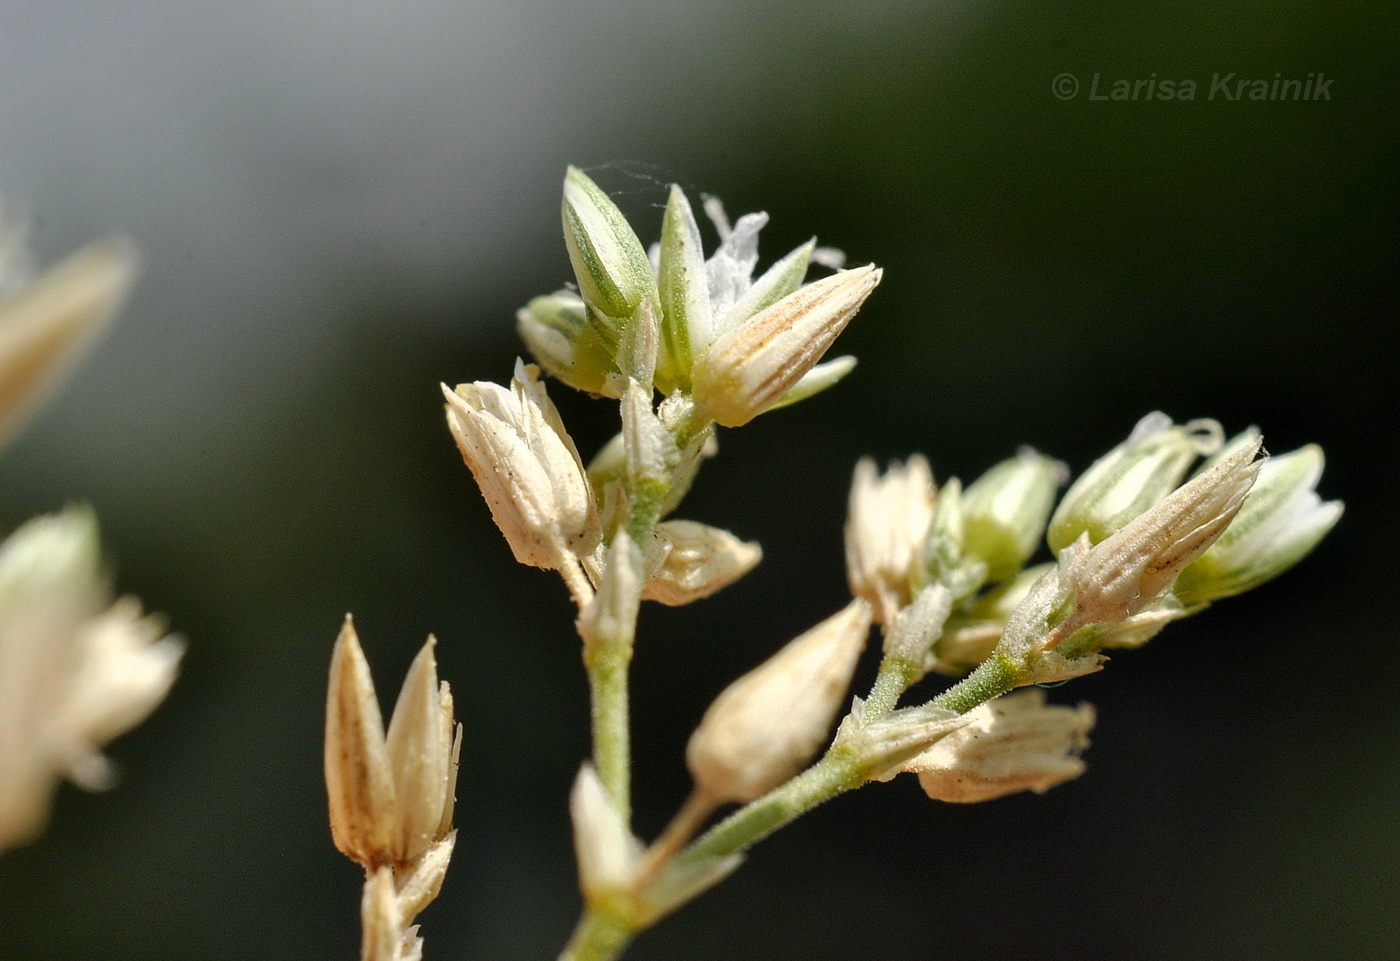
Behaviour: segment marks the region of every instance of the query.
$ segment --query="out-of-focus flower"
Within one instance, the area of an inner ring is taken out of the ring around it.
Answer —
[[[562,569],[571,558],[586,555],[599,543],[601,531],[592,491],[577,450],[538,377],[538,368],[518,362],[510,388],[487,382],[460,385],[453,392],[443,384],[449,427],[497,523],[519,563],[550,569]]]
[[[4,446],[107,327],[126,298],[139,268],[134,245],[121,237],[88,246],[36,277],[28,281],[21,229],[4,209],[0,209],[0,447]]]
[[[53,793],[61,776],[91,790],[110,786],[114,772],[99,748],[143,720],[165,696],[174,678],[184,644],[166,635],[159,619],[143,616],[136,600],[124,597],[112,604],[110,582],[101,567],[96,520],[88,509],[74,508],[28,521],[0,546],[0,850],[32,839],[45,825]]]

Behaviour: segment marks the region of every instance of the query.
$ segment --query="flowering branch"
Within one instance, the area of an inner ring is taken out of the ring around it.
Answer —
[[[820,361],[879,282],[881,270],[868,265],[804,284],[811,263],[838,264],[839,256],[809,241],[754,278],[762,213],[730,223],[718,201],[705,202],[720,244],[707,258],[690,202],[677,187],[669,192],[658,245],[647,251],[605,192],[573,168],[565,178],[562,220],[577,287],[533,300],[518,314],[518,329],[540,367],[518,363],[510,389],[481,382],[446,390],[449,426],[517,560],[560,572],[579,610],[576,624],[592,700],[593,758],[581,767],[570,801],[584,911],[561,959],[595,961],[618,957],[634,936],[729,875],[751,845],[826,800],[874,781],[914,772],[931,799],[973,803],[1024,790],[1042,792],[1082,773],[1094,709],[1047,704],[1042,691],[1013,691],[1102,669],[1107,649],[1140,646],[1170,623],[1282,572],[1314,547],[1340,516],[1341,505],[1315,496],[1322,455],[1313,447],[1266,463],[1254,429],[1226,443],[1214,420],[1175,425],[1162,413],[1143,417],[1127,441],[1094,464],[1055,505],[1064,465],[1026,448],[964,488],[954,477],[936,486],[926,459],[916,454],[881,475],[869,459],[856,466],[846,530],[847,573],[853,599],[727,687],[709,707],[685,750],[694,791],[656,841],[647,846],[632,833],[628,678],[641,602],[692,603],[745,575],[762,557],[758,546],[696,521],[669,519],[715,446],[715,434],[830,387],[854,366],[852,358]],[[585,467],[539,379],[541,369],[563,384],[619,402],[621,430]],[[883,655],[872,690],[837,720],[872,624],[883,632]],[[900,705],[912,686],[931,671],[963,677],[923,704]],[[1027,566],[1044,541],[1055,553],[1055,563]],[[738,809],[706,831],[715,812],[732,804]],[[1210,457],[1193,478],[1185,474],[1200,455]]]

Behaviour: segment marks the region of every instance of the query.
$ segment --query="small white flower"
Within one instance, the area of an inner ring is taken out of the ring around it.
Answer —
[[[910,602],[913,566],[921,560],[923,544],[934,515],[935,489],[927,459],[917,453],[903,463],[893,461],[883,476],[878,475],[874,460],[865,457],[857,463],[850,491],[845,537],[847,575],[852,594],[871,603],[877,623],[889,624],[898,610]]]
[[[1315,490],[1324,466],[1323,452],[1314,444],[1293,452],[1268,458],[1260,469],[1258,479],[1229,527],[1203,555],[1183,571],[1174,589],[1182,604],[1198,604],[1238,594],[1251,589],[1287,570],[1312,550],[1339,520],[1344,508],[1340,501],[1322,502]]]
[[[591,488],[575,446],[538,377],[538,368],[518,362],[510,388],[487,382],[460,385],[453,392],[443,384],[449,427],[497,523],[519,563],[550,569],[564,569],[574,557],[586,555],[598,544],[601,532]]]
[[[181,641],[167,636],[157,619],[142,616],[138,603],[127,597],[112,603],[109,583],[101,568],[95,518],[87,509],[71,508],[61,513],[37,518],[24,525],[0,546],[0,850],[27,841],[43,829],[57,781],[64,776],[91,790],[110,786],[111,766],[100,752],[101,746],[142,721],[164,697],[172,683],[183,648]]]

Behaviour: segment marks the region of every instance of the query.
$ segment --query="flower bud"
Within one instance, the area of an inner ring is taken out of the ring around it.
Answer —
[[[709,349],[697,357],[692,371],[693,395],[698,409],[723,426],[738,427],[772,407],[810,371],[880,281],[881,272],[873,266],[843,271],[799,289],[717,337]]]
[[[457,386],[455,393],[443,385],[449,426],[497,524],[505,536],[518,563],[555,570],[564,567],[570,554],[581,556],[595,548],[601,536],[592,492],[576,449],[538,377],[538,368],[518,362],[510,389],[484,382]]]
[[[706,268],[699,228],[688,200],[678,186],[672,185],[662,223],[658,265],[658,290],[662,313],[660,354],[657,371],[657,386],[664,393],[670,394],[677,388],[688,388],[694,353],[707,347],[714,337]]]
[[[1027,790],[1040,793],[1083,774],[1085,766],[1079,755],[1088,744],[1087,734],[1096,720],[1093,706],[1081,703],[1077,708],[1045,704],[1044,690],[1032,689],[1006,695],[976,707],[965,716],[967,723],[942,738],[928,750],[907,762],[902,770],[916,772],[925,791],[932,799],[960,803],[979,802]]]
[[[1209,548],[1237,514],[1261,467],[1255,459],[1261,445],[1257,434],[1206,471],[1197,476],[1104,541],[1087,550],[1081,546],[1087,536],[1061,558],[1061,576],[1074,594],[1074,612],[1055,630],[1060,640],[1086,625],[1122,621],[1152,606],[1172,585],[1178,574]]]
[[[963,495],[964,553],[981,558],[987,565],[987,579],[993,582],[1001,581],[1016,573],[1034,553],[1040,542],[1053,504],[1056,488],[1063,478],[1064,466],[1025,447],[1016,457],[997,464],[967,488]]]
[[[564,183],[562,210],[565,241],[583,300],[618,326],[630,318],[646,299],[656,300],[656,282],[646,251],[621,212],[608,196],[583,171],[569,167]]]
[[[625,820],[617,810],[592,765],[585,763],[581,768],[570,795],[570,807],[581,890],[586,902],[593,904],[629,887],[634,878],[642,857],[642,845],[630,832]]]
[[[1202,419],[1176,427],[1166,415],[1156,411],[1141,419],[1125,442],[1094,463],[1068,490],[1050,520],[1047,538],[1052,551],[1059,552],[1087,531],[1091,542],[1098,543],[1171,492],[1178,485],[1195,457],[1213,453],[1221,446],[1222,432],[1217,421]]]
[[[921,556],[924,540],[933,517],[935,496],[933,480],[927,460],[916,453],[904,463],[893,461],[883,477],[878,475],[874,460],[865,457],[857,463],[850,492],[845,537],[847,575],[852,594],[871,603],[876,623],[890,623],[897,611],[910,601],[912,569]]]
[[[617,644],[625,646],[629,651],[634,637],[644,571],[645,559],[640,549],[625,533],[619,531],[603,554],[604,562],[598,581],[598,591],[579,614],[577,626],[584,645],[586,659],[593,657],[604,645]]]
[[[450,689],[437,679],[431,636],[409,669],[386,736],[369,668],[348,616],[333,649],[327,704],[325,767],[332,835],[338,850],[368,869],[390,866],[400,869],[417,864],[450,833],[462,728],[453,721]]]
[[[901,610],[888,626],[883,648],[887,656],[911,665],[923,666],[934,643],[942,633],[952,607],[953,595],[942,583],[935,583],[920,590],[909,605]]]
[[[1204,603],[1247,591],[1287,570],[1312,550],[1339,520],[1344,506],[1338,501],[1322,502],[1314,490],[1323,470],[1323,452],[1314,444],[1287,454],[1270,457],[1260,469],[1258,480],[1224,533],[1208,550],[1182,572],[1173,591],[1187,605]]]
[[[915,572],[915,584],[940,583],[949,588],[957,600],[969,597],[981,587],[987,576],[987,564],[982,559],[965,551],[966,530],[961,482],[955,477],[947,480],[939,491],[935,500],[933,516],[921,550],[921,564]]]
[[[692,521],[677,520],[660,523],[656,532],[662,542],[666,557],[659,570],[645,586],[641,597],[671,606],[681,606],[708,596],[736,581],[755,567],[762,557],[762,551],[758,543],[742,541],[729,532]]]
[[[712,704],[688,743],[686,759],[698,791],[716,803],[731,801],[741,803],[752,801],[793,776],[821,745],[844,698],[871,624],[869,605],[857,599],[842,610],[790,642],[774,656],[727,687]]]
[[[588,319],[587,310],[582,300],[570,292],[561,292],[552,295],[536,297],[517,313],[519,335],[545,372],[571,387],[591,394],[616,398],[621,396],[622,379],[614,360],[615,348],[609,349]]]

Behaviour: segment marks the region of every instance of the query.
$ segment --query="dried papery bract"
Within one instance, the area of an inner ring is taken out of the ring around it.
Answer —
[[[714,701],[688,743],[687,762],[699,793],[717,802],[749,802],[786,780],[811,758],[825,738],[842,703],[871,624],[870,605],[857,598],[839,612],[793,640],[771,658],[730,685]]]
[[[1045,704],[1045,693],[1038,688],[1009,694],[986,703],[963,715],[966,723],[937,742],[933,747],[905,763],[902,770],[918,773],[922,788],[935,800],[963,803],[979,802],[1027,790],[1040,793],[1081,775],[1086,767],[1079,754],[1088,746],[1087,734],[1094,724],[1095,712],[1088,703],[1072,708]]]
[[[590,485],[575,446],[538,378],[538,368],[517,361],[515,376],[509,389],[487,382],[459,385],[454,392],[444,387],[449,427],[496,521],[520,564],[560,570],[578,595],[578,558],[593,550],[600,539],[601,531]]]
[[[890,624],[898,610],[909,602],[914,565],[921,560],[922,548],[934,513],[935,491],[931,471],[926,458],[914,454],[905,463],[893,462],[881,477],[872,458],[863,458],[857,463],[849,496],[845,538],[847,576],[852,594],[870,602],[876,623]]]
[[[1162,412],[1152,412],[1139,421],[1127,440],[1098,460],[1071,485],[1050,519],[1047,537],[1051,550],[1060,551],[1086,532],[1092,544],[1102,540],[1174,490],[1196,457],[1213,453],[1221,447],[1223,432],[1215,420],[1201,419],[1177,426]]]
[[[431,636],[410,667],[386,735],[369,669],[348,616],[333,650],[327,704],[325,768],[332,836],[338,848],[367,871],[361,912],[364,929],[362,961],[408,961],[422,952],[412,919],[437,896],[456,841],[451,825],[462,728],[454,722],[450,689],[437,676]]]
[[[159,619],[143,616],[139,604],[129,597],[112,602],[110,582],[101,567],[95,517],[86,508],[74,508],[27,522],[0,546],[0,851],[33,839],[44,828],[54,790],[63,776],[88,789],[102,789],[112,784],[112,767],[100,751],[102,745],[138,724],[161,702],[173,682],[184,643],[167,635]]]
[[[665,558],[656,574],[645,584],[641,597],[671,606],[684,605],[708,596],[733,583],[753,569],[763,557],[758,543],[743,541],[726,531],[691,521],[676,520],[659,523],[657,533],[664,544]]]
[[[339,851],[368,869],[392,863],[398,828],[397,801],[380,711],[368,664],[348,616],[333,649],[327,704],[325,766],[332,837]]]
[[[877,285],[882,274],[878,268],[869,266],[841,272],[800,288],[722,335],[696,360],[692,373],[694,400],[700,409],[722,426],[738,427],[777,404],[816,364]]]

